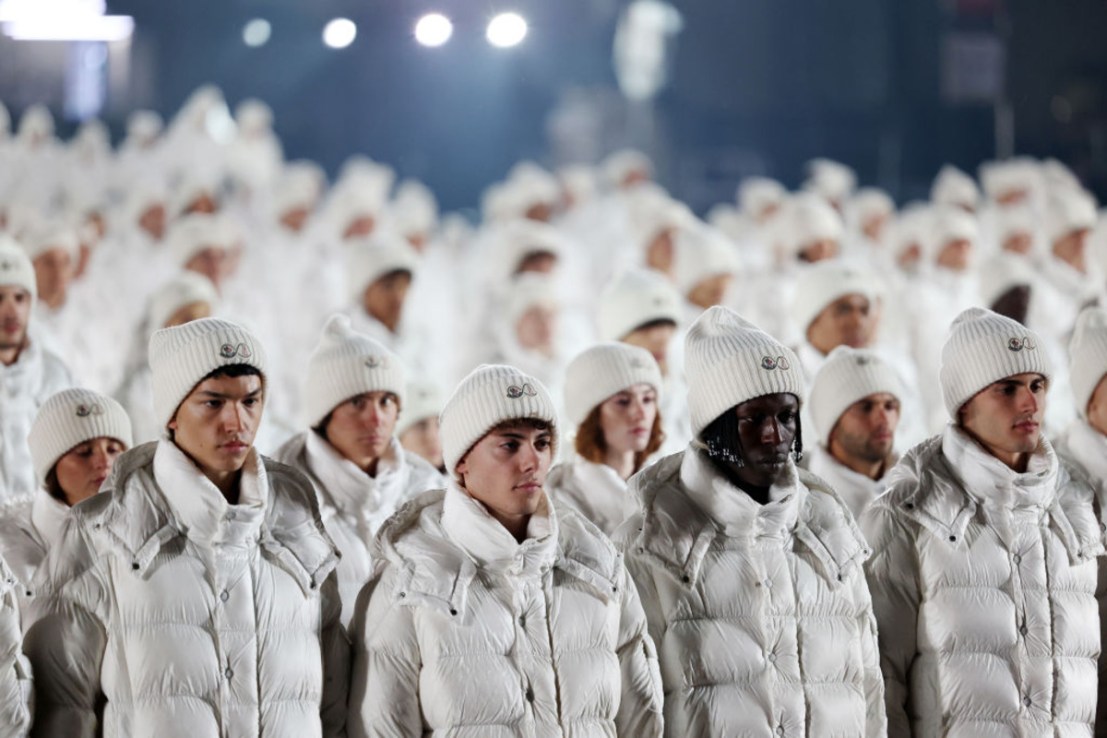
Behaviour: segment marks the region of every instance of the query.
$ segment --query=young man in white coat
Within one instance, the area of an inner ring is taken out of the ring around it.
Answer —
[[[316,489],[323,519],[343,556],[337,570],[344,625],[349,623],[357,595],[371,575],[371,542],[381,524],[407,500],[422,492],[443,487],[444,478],[426,461],[404,450],[394,435],[397,419],[404,410],[404,369],[398,357],[375,340],[353,331],[346,315],[335,315],[329,320],[310,360],[304,397],[309,429],[293,437],[278,450],[275,458],[307,474]]]
[[[941,390],[951,422],[944,432],[913,448],[893,471],[891,487],[867,508],[860,521],[874,552],[866,568],[879,626],[890,736],[1090,735],[1096,712],[1096,678],[1100,639],[1096,598],[1097,559],[1105,549],[1089,486],[1069,473],[1041,432],[1050,368],[1040,338],[1021,324],[982,308],[969,308],[956,318],[941,353]]]
[[[154,333],[149,350],[156,412],[166,432],[161,440],[129,450],[116,463],[102,493],[71,509],[60,545],[52,550],[38,572],[25,646],[36,672],[35,736],[158,736],[169,738],[208,736],[340,736],[344,730],[348,646],[342,626],[335,573],[339,553],[325,531],[309,480],[295,470],[262,457],[253,446],[265,402],[267,357],[255,336],[234,323],[208,318]]]
[[[813,424],[818,443],[811,456],[808,469],[829,484],[844,500],[855,517],[887,487],[887,474],[896,463],[895,440],[901,414],[902,383],[896,370],[874,351],[840,346],[834,349],[815,375],[809,399]]]
[[[36,291],[35,273],[31,261],[18,243],[0,234],[0,395],[5,399],[0,405],[0,500],[31,494],[35,487],[34,467],[26,439],[39,407],[54,393],[72,385],[71,375],[62,360],[45,348],[32,329]]]
[[[554,509],[543,486],[558,444],[557,413],[547,391],[537,380],[509,366],[483,365],[462,381],[441,414],[445,463],[452,477],[446,489],[429,492],[407,504],[383,526],[376,540],[380,571],[360,596],[354,622],[355,655],[350,700],[350,737],[449,735],[461,738],[526,735],[541,738],[567,735],[649,737],[662,735],[661,697],[656,658],[636,590],[614,545],[594,526],[576,513]]]
[[[686,341],[686,366],[694,441],[683,452],[664,458],[631,479],[631,492],[638,500],[638,512],[615,533],[640,594],[659,653],[665,692],[665,731],[671,738],[750,736],[884,736],[885,726],[875,622],[862,567],[869,550],[845,503],[822,482],[795,465],[802,448],[799,414],[803,388],[802,369],[793,351],[728,309],[714,306],[690,327]]]

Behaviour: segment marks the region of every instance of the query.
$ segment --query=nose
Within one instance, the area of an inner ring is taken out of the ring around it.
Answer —
[[[778,419],[774,417],[766,420],[762,426],[760,439],[763,444],[776,446],[782,443],[784,439],[783,434]]]
[[[1019,390],[1017,408],[1020,412],[1031,413],[1036,413],[1039,407],[1040,397],[1029,389],[1029,387],[1021,387]]]
[[[539,464],[539,454],[533,443],[524,443],[521,448],[517,457],[519,462],[520,470],[524,472],[529,472],[537,469]]]
[[[94,450],[92,460],[93,468],[97,471],[110,471],[114,461],[114,457],[104,448]]]
[[[246,427],[245,408],[241,403],[227,403],[223,413],[223,425],[225,430],[229,432],[237,432],[242,430]]]
[[[631,401],[630,412],[630,418],[633,423],[641,422],[645,417],[646,414],[645,405],[640,399],[635,399]]]

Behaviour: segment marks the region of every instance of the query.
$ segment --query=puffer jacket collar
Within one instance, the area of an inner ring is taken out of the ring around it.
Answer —
[[[790,464],[787,479],[769,491],[772,501],[763,507],[725,481],[698,449],[691,448],[665,458],[631,478],[631,489],[640,504],[641,528],[631,539],[630,546],[638,554],[652,559],[682,583],[692,588],[699,578],[706,553],[718,536],[778,537],[789,547],[798,541],[817,558],[831,588],[854,572],[871,555],[863,536],[841,500],[822,481]]]
[[[138,446],[118,457],[104,491],[75,507],[91,526],[93,535],[106,540],[108,546],[121,550],[131,561],[131,568],[139,576],[145,576],[168,542],[189,538],[189,528],[177,513],[155,475],[154,465],[159,447],[172,442],[162,440]],[[257,482],[266,486],[249,494],[266,501],[257,535],[259,547],[294,577],[304,591],[317,589],[335,568],[340,554],[324,530],[312,487],[302,475],[290,468],[259,455]],[[275,498],[270,492],[270,485],[279,485],[283,493]]]
[[[35,491],[32,497],[31,514],[31,520],[35,531],[48,551],[54,547],[61,539],[62,531],[69,509],[66,504],[56,499],[46,490],[45,486],[40,485]]]
[[[469,589],[477,578],[496,573],[510,577],[522,576],[526,573],[546,574],[551,568],[557,568],[590,586],[596,595],[606,600],[616,594],[621,580],[622,557],[606,537],[590,523],[574,513],[555,513],[546,499],[546,516],[535,516],[530,538],[520,544],[463,491],[451,484],[454,489],[428,491],[410,500],[382,526],[375,541],[374,562],[379,571],[387,563],[399,569],[399,582],[392,594],[398,604],[404,606],[425,606],[466,621]],[[489,517],[477,526],[487,535],[493,522],[509,540],[477,544],[473,540],[479,533],[462,534],[463,544],[454,539],[462,524],[479,521],[482,515]],[[463,545],[470,545],[484,556],[490,556],[494,568],[487,568]],[[502,559],[502,553],[510,551],[512,545],[522,555],[521,559]],[[451,533],[447,532],[446,519],[450,520]]]
[[[969,495],[986,507],[1004,507],[1013,509],[1050,507],[1057,493],[1058,460],[1049,442],[1043,437],[1038,448],[1030,456],[1026,472],[1020,473],[1013,470],[989,453],[957,426],[950,424],[945,429],[942,440],[942,452],[949,463],[949,468]]]
[[[307,465],[322,484],[321,494],[326,494],[340,513],[357,518],[366,511],[373,511],[389,504],[402,493],[405,480],[404,452],[397,439],[393,437],[384,455],[379,459],[376,477],[371,477],[355,464],[344,457],[329,443],[317,433],[309,430],[305,433],[304,451]]]
[[[1068,452],[1078,463],[1086,468],[1095,479],[1107,480],[1107,437],[1095,429],[1085,419],[1078,419],[1070,425],[1064,439],[1068,447]]]
[[[911,449],[890,473],[889,482],[895,494],[890,497],[906,516],[951,546],[962,547],[972,544],[965,539],[968,526],[974,519],[982,522],[995,521],[999,516],[984,509],[982,490],[971,491],[966,488],[963,474],[975,477],[979,472],[955,472],[943,450],[946,433],[933,437]],[[1092,506],[1078,494],[1064,495],[1065,485],[1078,484],[1057,461],[1051,445],[1043,438],[1042,449],[1046,464],[1038,466],[1038,474],[1045,472],[1051,479],[1055,491],[1041,509],[1049,515],[1051,526],[1062,541],[1074,563],[1081,563],[1103,552],[1101,531]]]
[[[442,526],[447,535],[484,569],[528,576],[536,574],[544,567],[548,568],[556,556],[557,522],[552,513],[548,497],[544,494],[539,507],[529,520],[526,539],[519,543],[483,506],[451,480],[447,487],[443,503]]]

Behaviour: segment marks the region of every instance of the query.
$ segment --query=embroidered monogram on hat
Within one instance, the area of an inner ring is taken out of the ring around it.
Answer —
[[[771,371],[778,368],[784,371],[790,370],[790,363],[786,357],[782,356],[774,357],[768,356],[764,356],[761,363],[762,368]]]
[[[251,357],[252,353],[248,345],[244,343],[235,344],[227,343],[222,345],[219,352],[221,357],[228,359],[238,357],[246,359]]]
[[[1013,352],[1017,352],[1024,349],[1032,350],[1036,350],[1036,345],[1028,335],[1027,337],[1019,338],[1015,337],[1011,338],[1008,343],[1008,349]]]
[[[525,383],[521,386],[515,385],[510,385],[507,389],[506,394],[509,399],[519,399],[525,395],[532,397],[537,396],[537,391],[529,383]]]
[[[77,417],[88,417],[92,415],[104,415],[104,409],[101,405],[95,404],[79,404],[75,409],[75,413]]]
[[[370,356],[365,361],[365,366],[371,369],[374,369],[388,366],[388,357],[382,357]]]

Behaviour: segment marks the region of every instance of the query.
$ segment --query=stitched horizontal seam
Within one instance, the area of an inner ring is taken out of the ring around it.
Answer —
[[[146,704],[177,699],[187,699],[211,703],[213,697],[217,697],[217,692],[213,691],[208,694],[184,693],[152,693],[133,696],[130,701],[112,700],[112,704],[117,706],[124,705]],[[264,701],[266,705],[277,703],[290,703],[310,705],[314,707],[323,693],[322,692],[310,693],[304,697],[266,697]],[[249,702],[238,700],[234,703],[242,705],[249,704],[260,705],[260,702]]]
[[[194,623],[166,622],[118,623],[116,629],[124,631],[139,631],[144,630],[182,628],[202,630],[210,633],[209,623]],[[221,627],[217,630],[222,633],[256,633],[260,634],[291,633],[303,633],[314,636],[315,629],[305,625],[297,627],[271,627],[249,628],[233,628]]]
[[[863,681],[861,675],[855,679],[849,680],[843,679],[825,680],[775,679],[778,683],[782,682],[788,684],[816,686],[841,686],[847,688],[852,688]],[[755,684],[765,672],[758,672],[756,678],[739,681],[723,681],[694,683],[688,686],[692,689],[719,689],[729,687],[743,687]]]
[[[744,621],[755,620],[760,621],[774,618],[787,619],[823,621],[828,620],[838,620],[855,621],[857,616],[849,613],[818,615],[801,613],[797,614],[776,615],[770,614],[764,618],[760,614],[740,615],[717,615],[673,618],[669,622],[670,627],[678,623],[691,623],[705,621]]]

